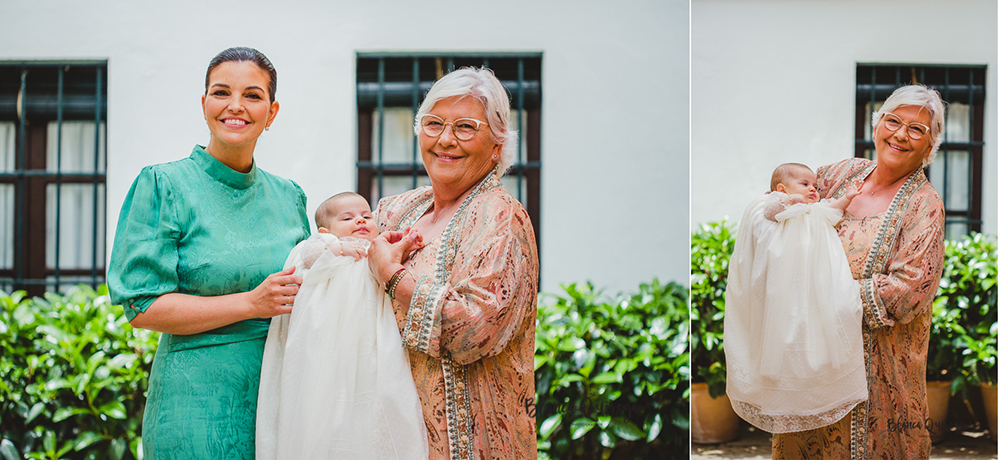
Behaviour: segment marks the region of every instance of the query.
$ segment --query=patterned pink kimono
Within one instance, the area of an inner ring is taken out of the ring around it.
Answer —
[[[853,274],[860,284],[864,318],[862,329],[868,373],[869,399],[838,422],[816,430],[775,435],[773,443],[773,459],[927,459],[932,445],[923,421],[927,418],[926,365],[932,306],[942,272],[943,257],[944,211],[941,199],[926,178],[922,169],[917,169],[904,183],[884,213],[863,217],[846,216],[836,227],[843,244]],[[867,159],[850,159],[818,169],[820,194],[832,198],[843,196],[848,182],[864,180],[877,164]]]
[[[402,306],[394,302],[397,319],[409,358],[428,433],[431,459],[520,459],[537,457],[534,412],[534,356],[538,260],[534,234],[527,212],[504,188],[496,175],[491,173],[474,187],[442,234],[411,255],[405,266],[418,279],[411,303],[404,316]],[[400,231],[413,224],[432,205],[432,188],[423,187],[379,201],[377,216],[379,231]]]

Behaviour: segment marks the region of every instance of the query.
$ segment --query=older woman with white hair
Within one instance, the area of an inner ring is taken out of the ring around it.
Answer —
[[[923,168],[931,163],[941,143],[944,124],[944,104],[935,90],[919,85],[899,87],[873,115],[873,136],[878,161],[854,158],[818,169],[818,188],[823,196],[834,199],[844,195],[851,183],[862,191],[851,203],[836,228],[847,255],[854,278],[859,282],[863,309],[863,336],[868,377],[869,402],[860,404],[839,422],[816,430],[774,435],[773,454],[775,459],[828,458],[926,459],[930,456],[931,442],[924,422],[927,418],[926,366],[932,304],[942,272],[943,258],[944,212],[942,200],[926,178]]]
[[[517,133],[508,127],[509,103],[507,92],[489,69],[463,68],[442,77],[428,92],[415,117],[414,129],[431,185],[380,200],[376,214],[381,233],[369,249],[369,266],[391,297],[422,407],[432,459],[533,458],[537,455],[534,413],[534,348],[538,263],[535,235],[525,209],[501,184],[500,177],[512,163],[517,147]]]

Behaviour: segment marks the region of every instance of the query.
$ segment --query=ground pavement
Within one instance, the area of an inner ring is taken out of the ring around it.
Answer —
[[[704,460],[736,459],[757,460],[771,459],[770,434],[753,428],[744,422],[741,426],[741,434],[736,440],[728,443],[711,445],[692,444],[692,454],[691,459]],[[945,440],[933,446],[931,459],[942,460],[975,460],[998,459],[997,441],[990,438],[989,432],[961,432],[955,431],[948,434]]]

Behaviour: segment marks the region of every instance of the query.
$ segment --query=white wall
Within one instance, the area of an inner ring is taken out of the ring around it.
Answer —
[[[688,1],[623,0],[609,4],[520,0],[458,4],[429,4],[404,1],[333,2],[316,0],[292,6],[256,0],[219,4],[196,1],[149,2],[54,0],[0,3],[0,59],[108,59],[108,119],[108,235],[111,240],[124,194],[142,166],[186,157],[195,143],[206,143],[209,135],[199,110],[206,64],[218,51],[231,46],[252,46],[264,52],[278,69],[279,118],[258,143],[257,160],[261,168],[298,181],[309,197],[310,212],[328,195],[355,187],[356,132],[355,61],[357,51],[526,51],[543,53],[541,252],[543,290],[553,292],[562,283],[589,279],[613,292],[630,289],[654,277],[686,283],[688,275],[688,28]]]
[[[984,231],[997,234],[997,4],[995,0],[961,0],[945,2],[929,0],[816,0],[805,2],[782,0],[729,1],[720,0],[692,0],[692,143],[691,162],[692,226],[728,217],[738,221],[750,199],[767,190],[771,171],[781,162],[796,161],[815,167],[853,156],[856,63],[987,64],[983,198]]]

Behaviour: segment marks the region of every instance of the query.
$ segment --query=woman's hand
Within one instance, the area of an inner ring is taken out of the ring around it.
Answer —
[[[268,318],[279,315],[291,313],[294,300],[303,278],[294,274],[295,266],[288,268],[270,275],[255,288],[247,293],[251,318]]]
[[[402,268],[402,264],[413,251],[423,247],[422,237],[419,233],[408,228],[403,232],[384,232],[374,239],[368,250],[368,261],[370,269],[380,283],[385,284],[395,272]]]

